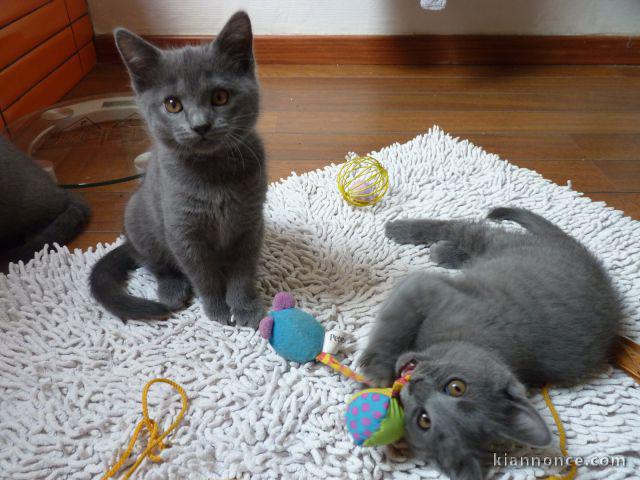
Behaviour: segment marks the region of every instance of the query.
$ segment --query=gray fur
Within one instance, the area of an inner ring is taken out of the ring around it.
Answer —
[[[406,416],[406,437],[413,450],[422,458],[435,461],[447,474],[456,479],[482,479],[483,459],[490,444],[506,439],[535,446],[544,446],[552,440],[547,426],[528,400],[524,386],[574,383],[597,371],[609,360],[622,315],[620,301],[600,263],[581,244],[541,217],[522,209],[498,208],[490,212],[489,219],[516,221],[529,231],[509,231],[491,226],[488,222],[425,220],[390,221],[386,226],[387,235],[398,243],[430,243],[433,260],[445,267],[465,269],[462,275],[455,276],[423,272],[412,274],[397,287],[380,312],[362,361],[364,375],[388,386],[402,366],[413,360],[418,363],[411,380],[401,394]],[[445,394],[445,386],[451,379],[463,379],[468,389],[460,398]],[[424,409],[431,420],[431,429],[421,430],[416,418]]]
[[[140,110],[146,121],[154,141],[153,156],[142,185],[128,203],[125,213],[126,248],[100,261],[92,271],[91,284],[94,295],[107,309],[124,318],[159,318],[184,305],[193,290],[200,298],[210,319],[227,323],[232,313],[238,325],[256,326],[263,313],[263,306],[255,288],[255,275],[263,234],[263,205],[266,193],[265,156],[262,143],[255,129],[259,108],[259,87],[255,72],[250,21],[245,12],[237,12],[229,21],[212,44],[161,51],[129,31],[118,29],[115,33],[116,43],[130,74]],[[157,277],[159,302],[137,299],[127,294],[124,288],[125,273],[136,266],[147,266]],[[229,93],[229,102],[222,107],[211,104],[213,90],[224,87]],[[180,113],[168,113],[163,102],[170,96],[178,97],[184,106]]]
[[[63,246],[83,230],[89,219],[91,211],[86,202],[80,196],[58,187],[49,175],[30,158],[4,137],[0,136],[0,271],[5,271],[9,262],[27,261],[47,243],[51,248],[55,242]]]

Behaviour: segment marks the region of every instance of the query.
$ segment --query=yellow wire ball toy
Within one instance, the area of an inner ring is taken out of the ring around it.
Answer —
[[[340,192],[344,199],[349,203],[354,206],[360,207],[373,205],[377,203],[383,198],[387,191],[389,186],[388,173],[378,160],[370,156],[357,156],[348,160],[341,168],[337,176],[337,185]]]

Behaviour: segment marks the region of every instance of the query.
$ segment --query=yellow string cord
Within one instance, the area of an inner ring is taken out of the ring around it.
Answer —
[[[553,404],[548,391],[548,387],[546,386],[542,388],[542,393],[546,404],[552,415],[558,431],[560,439],[559,443],[560,450],[565,459],[568,455],[566,444],[566,434],[561,420]],[[575,462],[573,462],[570,467],[568,472],[566,474],[558,475],[553,475],[546,477],[550,480],[571,480],[576,476],[577,466]]]
[[[147,457],[152,461],[157,463],[163,461],[159,454],[162,450],[168,447],[163,441],[171,432],[175,430],[182,420],[188,406],[188,401],[187,396],[183,388],[178,384],[171,380],[163,378],[156,378],[148,382],[143,389],[142,394],[142,406],[143,418],[136,427],[126,450],[115,465],[105,473],[101,480],[106,480],[112,478],[122,467],[130,456],[139,435],[142,429],[146,428],[149,436],[147,446],[134,463],[124,475],[123,480],[128,480],[138,467]],[[166,431],[162,432],[159,428],[158,424],[153,419],[149,418],[148,411],[147,397],[150,387],[156,383],[164,383],[169,385],[180,394],[182,403],[181,409],[175,419]],[[157,450],[158,453],[152,453]]]
[[[328,366],[337,372],[340,373],[346,377],[354,380],[361,383],[368,384],[370,383],[361,375],[355,372],[345,365],[341,364],[334,356],[325,352],[321,352],[316,356],[316,360]]]

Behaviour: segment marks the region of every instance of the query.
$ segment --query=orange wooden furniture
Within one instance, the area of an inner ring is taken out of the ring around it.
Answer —
[[[86,0],[0,0],[0,129],[27,114],[50,105],[61,99],[96,63],[93,28],[88,12]]]

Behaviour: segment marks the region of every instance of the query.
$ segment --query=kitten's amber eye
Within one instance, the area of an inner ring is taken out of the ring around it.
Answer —
[[[183,108],[181,103],[179,99],[175,97],[171,96],[167,98],[166,98],[164,102],[165,109],[170,113],[176,113],[181,112]]]
[[[459,397],[463,395],[466,391],[467,386],[464,381],[457,379],[452,380],[446,385],[445,390],[448,395],[455,397]]]
[[[228,102],[229,98],[229,93],[227,90],[223,89],[215,89],[212,95],[212,104],[215,106],[220,106],[224,105]]]
[[[431,427],[431,422],[429,417],[427,413],[423,410],[424,411],[420,412],[417,418],[417,423],[420,429],[427,430]]]

